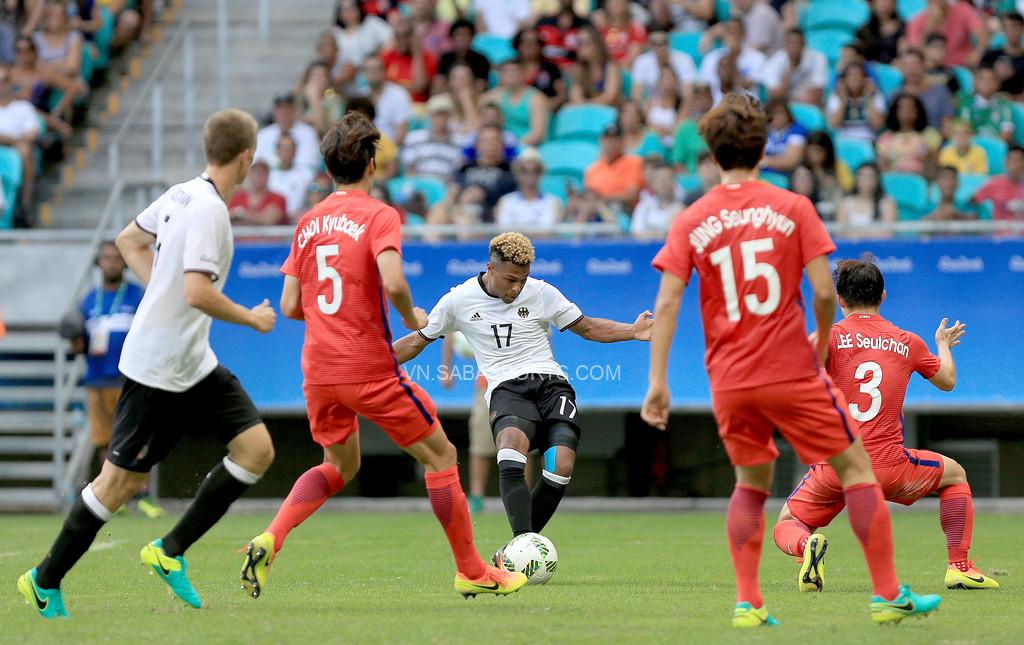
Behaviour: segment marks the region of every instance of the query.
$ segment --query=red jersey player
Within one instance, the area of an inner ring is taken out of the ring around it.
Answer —
[[[400,218],[393,208],[368,196],[375,170],[374,158],[380,133],[366,117],[350,111],[325,135],[321,147],[327,169],[339,190],[304,215],[297,224],[290,255],[280,270],[286,275],[280,304],[284,315],[307,323],[302,356],[303,387],[313,439],[324,448],[324,462],[301,475],[267,530],[250,542],[242,572],[243,587],[256,599],[265,586],[268,571],[290,530],[300,524],[357,473],[360,461],[357,413],[372,421],[424,467],[426,486],[432,507],[446,534],[456,560],[455,589],[464,595],[513,593],[526,584],[526,576],[485,565],[475,548],[466,499],[460,485],[454,446],[449,442],[437,418],[435,405],[424,391],[401,370],[393,352],[387,310],[390,299],[410,330],[423,329],[428,321],[425,311],[413,307],[411,295],[402,271]]]
[[[973,502],[964,469],[956,461],[935,452],[904,448],[902,406],[909,380],[915,371],[943,391],[953,390],[957,378],[951,350],[965,332],[959,320],[949,329],[944,318],[935,334],[939,356],[932,355],[920,337],[896,327],[877,313],[885,297],[883,274],[875,264],[847,259],[840,263],[836,271],[836,286],[844,319],[831,328],[826,369],[847,398],[850,415],[860,422],[864,444],[887,501],[908,505],[938,490],[940,522],[947,539],[948,563],[944,584],[949,588],[985,589],[999,587],[998,582],[977,570],[967,558],[973,530]],[[774,532],[776,544],[785,553],[802,557],[806,549],[816,556],[803,561],[798,580],[800,591],[821,591],[824,577],[823,560],[828,541],[816,529],[828,525],[844,507],[842,492],[834,470],[826,463],[814,463],[784,505]]]
[[[722,171],[721,182],[674,220],[665,244],[652,263],[663,273],[655,310],[648,391],[640,414],[652,426],[667,428],[670,398],[667,382],[667,363],[682,296],[692,271],[697,271],[713,407],[720,435],[738,478],[726,515],[728,541],[737,583],[737,603],[732,621],[735,628],[779,624],[765,611],[757,577],[764,530],[764,507],[778,454],[772,436],[777,427],[806,464],[827,460],[838,473],[854,531],[860,541],[872,576],[871,616],[876,623],[897,622],[906,617],[932,612],[942,600],[936,595],[921,596],[898,584],[893,562],[892,532],[889,514],[854,421],[847,416],[845,399],[817,364],[814,349],[806,340],[799,284],[805,269],[814,291],[813,304],[820,336],[816,352],[823,358],[836,304],[827,255],[835,249],[811,203],[805,198],[756,180],[766,141],[766,119],[756,99],[732,93],[703,117],[698,128]]]

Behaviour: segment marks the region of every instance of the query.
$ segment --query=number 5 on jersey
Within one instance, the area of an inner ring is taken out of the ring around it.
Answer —
[[[763,277],[767,284],[767,293],[764,301],[760,301],[755,294],[747,294],[742,301],[750,313],[759,316],[771,315],[779,305],[781,293],[780,279],[775,267],[770,264],[757,261],[756,254],[773,250],[774,243],[771,237],[741,242],[740,247],[743,269],[743,279],[748,282]],[[717,250],[710,255],[711,264],[719,267],[729,322],[736,322],[740,320],[740,312],[738,292],[735,273],[733,265],[731,247],[726,246]]]
[[[331,280],[332,294],[330,298],[323,294],[317,295],[317,304],[320,311],[326,315],[333,315],[339,310],[342,302],[342,277],[334,267],[328,265],[328,259],[339,255],[339,245],[335,244],[316,246],[317,274],[318,281]]]

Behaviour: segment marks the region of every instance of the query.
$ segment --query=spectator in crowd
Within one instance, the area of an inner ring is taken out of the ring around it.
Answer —
[[[600,31],[610,58],[627,70],[632,64],[634,60],[643,50],[647,37],[646,31],[642,23],[634,18],[629,0],[603,0],[603,7],[599,14],[601,18]]]
[[[401,151],[402,166],[406,175],[431,176],[449,182],[463,164],[462,148],[456,144],[450,127],[451,115],[454,109],[453,101],[448,94],[440,94],[432,97],[427,104],[429,119],[428,127],[412,131],[407,136]]]
[[[503,230],[510,231],[528,230],[534,233],[551,232],[562,217],[563,209],[561,201],[554,195],[540,192],[539,182],[544,173],[544,166],[540,153],[534,148],[527,147],[523,150],[512,165],[512,169],[518,189],[503,196],[498,200],[495,210],[495,221]]]
[[[906,35],[906,27],[897,10],[896,0],[873,0],[870,4],[871,13],[868,22],[859,29],[856,34],[856,39],[864,44],[864,54],[867,60],[885,64],[891,64],[899,57],[900,43]]]
[[[472,22],[461,18],[452,24],[449,31],[451,43],[451,50],[441,55],[437,74],[433,80],[435,93],[444,91],[448,88],[449,76],[453,67],[458,64],[463,64],[469,67],[475,79],[477,91],[482,92],[486,90],[490,71],[490,63],[485,56],[471,48],[472,42],[475,35],[475,28]]]
[[[579,30],[577,37],[577,54],[576,63],[569,69],[572,81],[569,94],[570,104],[595,104],[616,106],[621,100],[621,77],[619,65],[610,58],[600,33],[593,26],[585,26]]]
[[[277,163],[276,153],[279,139],[283,134],[288,134],[297,145],[295,164],[312,170],[320,168],[321,158],[319,147],[320,139],[317,131],[313,126],[298,120],[295,96],[289,92],[275,96],[273,103],[273,122],[258,132],[256,149],[254,157],[266,159],[273,168]]]
[[[651,183],[651,191],[642,197],[633,212],[630,224],[630,231],[633,237],[640,239],[660,239],[664,238],[673,220],[684,208],[683,204],[678,198],[674,172],[671,167],[664,165],[654,171]]]
[[[506,129],[512,132],[524,146],[537,146],[544,142],[547,134],[548,122],[548,102],[540,91],[526,83],[521,61],[515,57],[502,63],[499,67],[499,85],[483,96],[485,101],[496,102],[501,108]]]
[[[924,55],[919,49],[909,49],[900,56],[898,67],[904,78],[902,93],[914,96],[923,104],[928,124],[937,130],[943,130],[945,122],[955,115],[956,108],[954,98],[945,85],[930,85],[924,69]]]
[[[646,127],[644,116],[640,106],[637,102],[632,100],[624,103],[620,108],[617,121],[623,138],[624,148],[628,154],[632,154],[644,158],[651,154],[655,154],[664,160],[666,153],[657,133]]]
[[[935,183],[939,196],[939,200],[932,212],[922,219],[943,221],[976,219],[973,214],[961,211],[956,203],[956,195],[959,183],[959,174],[956,168],[951,166],[940,166],[937,174]]]
[[[402,15],[395,19],[393,45],[382,52],[380,56],[385,68],[386,80],[399,85],[408,91],[414,101],[421,103],[427,100],[433,77],[437,74],[438,62],[434,56],[424,51],[419,39],[415,37],[412,22]],[[395,139],[400,143],[400,138]]]
[[[41,22],[41,29],[33,34],[41,68],[50,73],[74,79],[79,77],[82,65],[83,47],[83,39],[81,33],[73,29],[69,22],[66,3],[61,0],[49,0],[45,5]]]
[[[872,163],[864,163],[855,173],[855,189],[840,201],[836,221],[858,237],[889,237],[889,232],[880,231],[873,226],[878,222],[894,223],[897,219],[897,209],[894,200],[883,191],[878,167]]]
[[[697,78],[697,72],[693,59],[689,54],[670,48],[668,33],[662,30],[654,30],[649,35],[648,42],[650,50],[636,57],[631,70],[632,83],[631,98],[642,100],[651,95],[657,87],[661,75],[660,71],[663,66],[671,66],[680,84],[679,90],[684,95],[688,95],[692,84]]]
[[[408,122],[412,114],[412,99],[408,91],[402,86],[386,78],[385,65],[381,57],[371,56],[363,60],[362,73],[367,85],[367,96],[373,103],[377,117],[374,123],[380,131],[394,141],[397,145],[401,145],[408,128]]]
[[[559,9],[557,13],[541,18],[536,25],[543,47],[543,55],[558,66],[563,69],[573,63],[578,45],[578,31],[591,24],[588,20],[580,16],[573,7],[573,0],[559,0]]]
[[[436,60],[440,59],[443,53],[452,49],[452,44],[450,40],[450,25],[438,17],[436,9],[436,0],[412,0],[411,6],[413,31],[422,45],[424,51]]]
[[[22,172],[22,182],[19,198],[19,209],[30,211],[33,204],[33,193],[35,173],[35,162],[34,151],[39,132],[39,123],[35,108],[29,102],[15,98],[12,88],[10,66],[0,65],[0,145],[12,148],[21,156]]]
[[[983,67],[974,71],[974,95],[963,95],[958,108],[958,115],[960,119],[967,121],[978,135],[1001,138],[1008,143],[1013,141],[1015,130],[1012,106],[1007,99],[997,94],[1000,85],[1000,81],[994,69],[990,67]]]
[[[114,34],[110,44],[111,49],[116,50],[120,49],[127,45],[140,35],[140,30],[143,22],[142,13],[138,10],[126,6],[126,0],[69,0],[67,9],[69,14],[69,23],[70,27],[82,33],[85,39],[91,42],[95,39],[95,35],[104,28],[104,22],[100,7],[104,6],[110,10],[114,23]]]
[[[926,82],[931,86],[945,86],[954,98],[959,94],[960,84],[952,68],[945,63],[946,57],[946,37],[939,33],[934,33],[928,36],[923,52]]]
[[[874,144],[878,131],[884,126],[886,115],[885,97],[874,83],[867,76],[863,63],[854,63],[846,66],[839,74],[834,92],[830,95],[826,105],[826,113],[829,126],[840,135]]]
[[[795,122],[785,99],[772,98],[765,105],[765,113],[768,119],[768,136],[762,161],[760,166],[762,173],[789,176],[792,171],[803,159],[807,133],[803,126]]]
[[[993,177],[974,195],[974,201],[980,203],[991,200],[993,207],[993,219],[1001,221],[1024,221],[1024,148],[1015,145],[1010,147],[1005,160],[1006,173]]]
[[[611,123],[605,129],[600,140],[601,151],[597,160],[586,169],[584,177],[584,187],[593,192],[606,201],[615,203],[622,212],[631,211],[644,184],[643,169],[643,159],[639,156],[625,153],[621,129],[617,123]]]
[[[340,52],[340,63],[351,65],[355,69],[361,68],[364,59],[385,49],[393,39],[392,28],[378,16],[365,14],[359,0],[339,0],[336,6],[334,32]]]
[[[343,116],[345,107],[343,97],[333,88],[330,73],[330,68],[322,62],[317,61],[308,65],[299,90],[295,95],[297,99],[297,111],[301,113],[302,120],[315,128],[319,135],[323,133],[335,122]]]
[[[928,124],[923,105],[919,99],[909,94],[900,94],[894,98],[886,119],[886,131],[878,138],[876,146],[878,162],[883,172],[905,172],[930,177],[933,173],[936,154],[941,142],[941,135]]]
[[[646,122],[657,134],[662,145],[667,146],[671,145],[676,126],[680,119],[681,110],[683,106],[683,96],[679,79],[671,66],[665,65],[660,70],[659,82],[654,91],[649,97],[646,103]]]
[[[777,51],[782,44],[781,18],[775,9],[765,0],[731,0],[732,17],[742,19],[745,29],[745,35],[744,44],[753,48],[768,56]]]
[[[39,67],[37,54],[34,42],[29,36],[19,36],[15,44],[16,62],[10,69],[11,90],[15,98],[30,102],[44,118],[47,128],[60,134],[64,140],[71,138],[72,129],[69,123],[73,115],[74,100],[79,97],[83,88],[75,81],[65,76],[46,73]],[[55,91],[61,93],[61,99],[51,108],[51,100]]]
[[[989,171],[989,161],[986,150],[972,142],[973,132],[970,122],[959,119],[949,121],[948,130],[951,142],[941,149],[938,158],[938,163],[940,167],[952,168],[963,174],[978,174],[987,175]]]
[[[526,83],[543,93],[548,100],[548,109],[553,112],[563,105],[567,99],[567,92],[560,69],[552,62],[544,57],[539,32],[536,28],[528,28],[518,32],[512,42],[521,63]]]
[[[697,170],[696,174],[701,183],[699,187],[692,189],[685,193],[683,201],[686,206],[690,206],[704,195],[708,191],[720,183],[720,169],[710,152],[707,149],[699,154],[697,162]]]
[[[453,111],[450,125],[458,142],[465,147],[467,141],[471,139],[482,123],[479,94],[473,74],[469,66],[461,63],[453,66],[449,73],[448,92],[453,101]]]
[[[1024,35],[1024,16],[1017,12],[1012,12],[1001,16],[1001,23],[1005,41],[1001,47],[987,51],[983,57],[980,66],[985,67],[990,66],[994,67],[1001,82],[1000,90],[1010,96],[1019,98],[1024,92],[1024,44],[1021,39]]]
[[[307,195],[306,202],[307,211],[317,205],[334,191],[334,182],[326,172],[319,172],[310,185]]]
[[[375,156],[375,163],[376,171],[373,178],[379,182],[389,179],[397,175],[398,169],[398,147],[394,140],[382,132],[377,147],[377,152]],[[348,101],[348,110],[359,112],[372,121],[376,119],[376,111],[373,101],[368,97],[355,97]]]
[[[704,31],[716,18],[717,9],[715,0],[673,0],[665,2],[669,16],[669,24],[660,24],[666,31],[684,33],[695,33]],[[656,11],[654,0],[651,1],[650,10],[653,15]]]
[[[476,16],[478,32],[510,39],[521,29],[529,26],[531,18],[530,0],[473,0],[473,6]]]
[[[327,65],[330,71],[331,84],[335,89],[350,92],[354,90],[358,68],[349,61],[345,60],[341,57],[337,39],[332,31],[328,29],[321,32],[318,36],[314,46],[314,57],[312,62]],[[300,88],[304,83],[305,74],[298,82],[296,94],[300,93]]]
[[[113,16],[115,28],[114,36],[111,42],[111,47],[116,50],[121,49],[137,38],[144,43],[148,43],[150,39],[149,33],[151,29],[153,18],[153,0],[141,0],[131,3],[126,0],[78,0],[78,5],[89,4],[107,7]],[[79,13],[84,13],[80,7]]]
[[[669,32],[674,29],[671,11],[671,6],[669,0],[649,0],[646,8],[647,12],[646,18],[643,22],[648,34],[656,30]]]
[[[433,224],[452,223],[464,226],[493,221],[493,211],[500,197],[516,189],[516,182],[506,158],[501,128],[491,125],[481,126],[476,146],[475,160],[464,165],[457,174],[443,201],[431,209],[427,222]]]
[[[769,57],[762,75],[765,87],[770,97],[782,98],[787,100],[818,105],[822,103],[824,89],[828,82],[829,71],[828,62],[824,55],[805,46],[805,36],[799,28],[787,30],[784,40],[784,46]]]
[[[285,196],[270,189],[268,185],[270,170],[268,163],[262,159],[255,159],[247,175],[245,188],[234,192],[229,202],[228,207],[232,222],[244,225],[282,225],[288,222],[287,214],[288,208]],[[287,137],[282,137],[281,141],[288,141]],[[309,186],[303,186],[303,191]]]
[[[821,219],[825,221],[833,221],[835,218],[835,208],[832,209],[831,217],[827,218],[817,204],[821,201],[820,192],[820,187],[814,174],[806,165],[798,165],[792,172],[790,178],[790,189],[792,192],[805,197],[813,204]]]
[[[707,146],[700,135],[698,129],[698,123],[700,119],[712,106],[712,97],[710,87],[702,81],[693,84],[690,98],[684,104],[682,118],[676,128],[671,149],[671,160],[678,173],[697,173],[699,156],[708,150]]]
[[[716,39],[721,39],[723,46],[706,54],[701,62],[700,75],[711,88],[715,105],[722,97],[722,70],[719,63],[724,59],[732,58],[739,76],[735,78],[735,85],[748,90],[755,87],[761,80],[762,71],[767,59],[759,50],[744,44],[745,28],[742,20],[730,19],[711,28],[702,35],[700,43],[701,51],[706,51]]]
[[[838,201],[844,193],[852,190],[854,183],[853,174],[845,162],[836,158],[833,142],[827,132],[813,132],[808,135],[805,153],[802,163],[814,176],[818,194],[823,208],[826,212],[819,212],[824,220],[834,221]]]
[[[296,155],[297,145],[295,140],[289,134],[284,134],[279,137],[276,150],[278,163],[276,167],[270,171],[267,186],[269,190],[284,196],[286,204],[286,214],[289,221],[294,222],[302,215],[306,200],[306,194],[314,176],[314,171],[307,167],[296,165]]]
[[[584,190],[570,192],[564,220],[569,223],[581,224],[598,223],[618,223],[615,213],[610,209],[605,200],[600,197],[595,191],[584,188]]]
[[[16,2],[5,1],[0,2],[0,64],[12,64],[15,59],[14,43],[18,36],[31,36],[36,30],[42,18],[44,5],[44,0],[23,0]]]
[[[988,28],[976,9],[969,3],[944,0],[928,0],[926,8],[911,18],[907,26],[906,35],[907,43],[912,47],[919,48],[924,46],[929,35],[935,33],[940,33],[946,37],[947,47],[946,65],[974,67],[980,62],[987,48],[989,40]]]
[[[495,127],[502,133],[501,137],[505,152],[505,160],[510,161],[516,157],[519,147],[519,142],[513,133],[505,128],[503,113],[499,104],[490,100],[483,100],[480,106],[480,117],[481,127]],[[480,130],[478,127],[463,143],[463,154],[467,162],[475,161],[478,139]]]

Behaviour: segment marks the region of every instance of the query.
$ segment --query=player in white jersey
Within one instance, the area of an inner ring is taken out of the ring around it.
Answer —
[[[633,324],[586,316],[555,287],[528,275],[536,254],[529,239],[518,233],[503,233],[490,241],[487,271],[452,288],[432,309],[427,326],[398,340],[393,346],[400,362],[411,360],[429,343],[454,331],[462,331],[471,346],[480,370],[486,378],[491,427],[495,438],[501,495],[514,536],[542,530],[556,510],[572,475],[581,431],[574,391],[552,353],[549,328],[569,329],[585,339],[600,342],[650,339],[651,312],[642,312]],[[538,448],[543,454],[542,478],[530,494],[524,474],[528,451]]]
[[[273,328],[276,314],[267,301],[250,309],[234,303],[221,292],[231,264],[233,245],[227,202],[250,168],[256,141],[256,123],[248,114],[234,109],[217,112],[205,124],[203,136],[207,165],[202,176],[171,187],[121,232],[116,242],[128,265],[148,287],[125,340],[119,368],[127,379],[116,408],[110,451],[99,475],[77,498],[53,546],[40,564],[19,578],[18,589],[43,618],[67,616],[60,588],[61,580],[87,550],[110,515],[131,497],[152,467],[164,458],[185,432],[212,435],[227,444],[229,454],[207,475],[190,506],[169,533],[143,547],[140,558],[185,602],[199,609],[202,601],[188,580],[183,553],[222,517],[232,503],[263,475],[274,457],[270,436],[256,409],[236,378],[218,362],[207,341],[212,318],[248,326],[264,334]]]

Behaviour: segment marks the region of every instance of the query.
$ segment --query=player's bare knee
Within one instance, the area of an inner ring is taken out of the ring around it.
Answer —
[[[563,449],[557,451],[556,457],[555,468],[556,474],[565,477],[571,477],[573,473],[576,458],[576,454],[573,450]]]
[[[963,484],[967,483],[967,477],[965,468],[954,460],[947,457],[945,459],[944,470],[942,480],[945,485]]]
[[[263,474],[271,465],[275,456],[273,444],[266,426],[260,425],[246,431],[229,445],[229,458],[243,468],[256,474]]]
[[[511,449],[519,452],[525,454],[529,451],[529,441],[525,434],[518,428],[514,426],[509,426],[501,429],[497,434],[496,443],[497,449]]]
[[[115,511],[135,495],[139,488],[140,484],[146,475],[142,473],[135,473],[106,462],[100,474],[92,483],[93,492],[100,501],[108,510]]]

